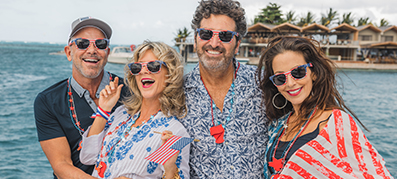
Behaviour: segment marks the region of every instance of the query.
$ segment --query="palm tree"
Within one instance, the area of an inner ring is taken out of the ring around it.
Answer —
[[[306,15],[306,16],[301,17],[299,22],[296,24],[299,26],[304,27],[315,22],[315,15],[309,11]]]
[[[369,17],[361,17],[358,21],[357,26],[361,26],[365,25],[372,24],[370,20],[369,22]]]
[[[285,21],[291,24],[295,24],[294,23],[297,19],[295,15],[295,11],[291,11],[293,10],[289,11],[284,15],[286,16]]]
[[[177,42],[185,41],[188,36],[190,36],[191,32],[192,31],[190,31],[185,27],[182,29],[178,29],[177,32],[175,40]]]
[[[333,10],[331,7],[328,12],[326,13],[328,14],[322,14],[321,23],[323,25],[329,27],[327,26],[331,25],[334,20],[338,20],[337,15],[338,17],[338,15],[337,11],[333,11]]]
[[[384,26],[388,26],[389,24],[389,22],[384,18],[382,18],[380,22],[380,27]]]
[[[342,21],[339,21],[338,25],[339,23],[339,25],[345,23],[351,25],[352,25],[353,21],[354,23],[354,18],[351,12],[347,13],[344,13],[342,17]]]
[[[282,14],[280,8],[282,7],[275,3],[271,3],[271,1],[267,7],[262,9],[262,11],[259,15],[255,17],[254,22],[255,23],[262,22],[260,23],[276,24],[280,24],[284,22],[282,18],[281,19]]]

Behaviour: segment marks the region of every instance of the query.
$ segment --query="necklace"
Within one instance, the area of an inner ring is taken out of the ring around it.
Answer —
[[[81,124],[79,120],[78,119],[74,102],[73,95],[71,88],[70,82],[71,78],[71,77],[67,80],[68,86],[68,91],[67,93],[69,98],[68,103],[70,107],[69,106],[70,111],[70,115],[72,122],[77,130],[78,130],[80,135],[82,136],[83,132],[84,134],[84,129],[80,126]],[[109,71],[108,73],[109,75],[109,82],[112,81],[112,76]]]
[[[214,119],[217,118],[216,115],[217,114],[213,112],[216,111],[216,105],[211,96],[201,76],[200,77],[201,81],[202,81],[205,88],[210,98],[211,107],[210,105],[211,111],[212,122],[213,126],[210,129],[210,131],[211,135],[215,138],[215,142],[219,144],[224,142],[224,127],[225,129],[227,124],[231,119],[231,115],[233,112],[234,102],[234,98],[235,92],[234,90],[235,86],[234,81],[237,75],[237,72],[240,66],[240,64],[241,63],[237,62],[238,66],[235,71],[232,82],[231,86],[231,90],[232,96],[230,100],[231,106],[231,107],[229,110],[229,114],[225,121],[218,121],[217,124],[219,125],[215,125]]]
[[[283,127],[281,135],[279,135],[277,139],[277,143],[275,143],[275,146],[272,146],[272,151],[271,151],[273,155],[272,156],[271,161],[268,162],[269,166],[273,168],[274,169],[274,173],[272,177],[275,176],[279,175],[279,172],[280,174],[282,168],[285,166],[286,162],[285,163],[287,155],[299,136],[301,135],[308,125],[313,117],[317,109],[317,106],[313,109],[308,118],[302,126],[298,132],[294,137],[288,144],[286,148],[284,150],[282,154],[280,159],[276,159],[275,156],[276,151],[278,147],[280,141],[282,137],[286,132],[286,128],[285,126]],[[287,125],[289,120],[291,116],[291,114],[289,114],[285,125]]]
[[[133,125],[135,124],[141,113],[139,113],[134,119],[128,127],[118,136],[119,138],[110,148],[104,155],[103,153],[104,145],[101,146],[100,152],[95,166],[95,170],[97,170],[99,176],[104,177],[104,173],[107,167],[106,163],[101,159],[107,157],[108,157],[108,163],[111,163],[115,150],[115,148],[119,147],[120,143],[125,141],[130,134],[131,129],[134,128]],[[112,131],[110,131],[103,137],[102,144],[104,143],[105,138],[115,133],[125,125],[129,125],[128,124],[132,117],[129,113],[128,115],[128,119],[125,121],[121,122],[119,126],[115,127]],[[136,126],[137,130],[138,129],[146,123],[153,119],[161,110],[158,110],[155,114],[151,115],[149,119],[143,121],[140,125]]]

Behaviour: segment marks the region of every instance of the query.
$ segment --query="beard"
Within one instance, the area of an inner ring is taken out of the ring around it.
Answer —
[[[227,52],[225,48],[218,46],[214,48],[210,45],[209,44],[207,45],[202,47],[201,49],[199,48],[196,49],[200,64],[206,69],[208,70],[215,71],[213,70],[219,71],[223,71],[227,69],[231,63],[233,59],[234,55],[235,47],[231,51]],[[222,55],[218,57],[211,57],[206,54],[206,50],[207,52],[208,50],[212,50],[221,52]],[[197,48],[197,43],[196,46]]]
[[[93,57],[99,59],[98,65],[95,67],[87,67],[84,63],[82,59],[73,59],[73,65],[76,70],[83,76],[86,78],[93,79],[99,77],[99,76],[104,69],[104,68],[106,64],[105,59],[100,57],[101,56],[92,55],[94,56],[88,56],[92,58]],[[81,57],[84,58],[89,58],[87,57]]]

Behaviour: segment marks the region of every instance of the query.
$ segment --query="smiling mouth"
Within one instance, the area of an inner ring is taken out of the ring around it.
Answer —
[[[144,88],[148,88],[153,85],[155,81],[151,79],[142,79],[141,81],[143,85]]]
[[[83,58],[82,60],[89,63],[97,63],[100,61],[97,59],[89,59]]]
[[[293,96],[299,94],[300,90],[301,92],[302,87],[300,88],[299,88],[295,90],[286,91],[289,93],[289,94]]]
[[[222,53],[223,52],[209,50],[206,50],[207,53],[214,55],[218,55]]]

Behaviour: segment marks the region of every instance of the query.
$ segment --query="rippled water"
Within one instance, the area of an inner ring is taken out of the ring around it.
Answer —
[[[63,50],[63,45],[36,43],[10,43],[0,42],[0,148],[0,178],[10,179],[15,178],[52,178],[52,169],[38,142],[33,111],[33,101],[38,93],[53,84],[71,75],[71,63],[67,61],[66,57],[61,55],[49,55],[49,53]],[[365,132],[370,141],[383,156],[392,175],[397,177],[397,134],[395,129],[397,116],[397,72],[363,71],[343,71],[339,73],[341,77],[339,81],[343,83],[342,94],[346,102],[371,132]],[[123,65],[117,64],[108,64],[105,69],[117,74],[123,76]],[[185,69],[191,69],[191,64]]]

